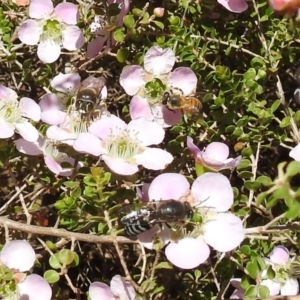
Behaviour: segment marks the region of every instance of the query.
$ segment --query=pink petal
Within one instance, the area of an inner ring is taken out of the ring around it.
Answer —
[[[100,140],[94,135],[90,133],[80,133],[76,141],[74,142],[73,147],[75,150],[81,153],[86,153],[91,154],[95,156],[98,156],[104,152],[103,148],[102,148]]]
[[[19,271],[20,272],[24,272],[29,270],[33,267],[35,259],[35,253],[32,247],[27,241],[19,240],[12,240],[14,241],[7,242],[3,248],[0,254],[0,259],[1,263],[11,269],[15,269]]]
[[[130,163],[120,158],[114,158],[110,156],[106,155],[103,155],[102,158],[106,164],[110,169],[112,171],[117,174],[124,175],[132,175],[138,172],[138,168],[137,164]]]
[[[260,284],[261,286],[265,286],[269,289],[270,295],[271,296],[275,296],[279,294],[280,290],[280,283],[278,283],[272,280],[268,279],[264,280],[262,280]]]
[[[61,19],[64,23],[71,25],[76,25],[79,19],[79,13],[77,5],[73,4],[74,3],[64,2],[66,3],[61,3],[56,6],[54,10],[55,13],[57,17]]]
[[[152,148],[146,147],[143,153],[134,156],[135,159],[138,165],[143,165],[145,168],[153,170],[161,170],[166,168],[173,160],[174,159],[172,155],[168,152],[164,150],[156,148]]]
[[[15,142],[16,147],[19,152],[29,155],[33,155],[34,156],[43,154],[43,151],[40,149],[44,141],[41,137],[35,142],[30,142],[23,139],[17,139]]]
[[[22,113],[22,116],[29,118],[36,122],[37,122],[40,120],[41,116],[41,109],[39,105],[33,100],[25,97],[20,99],[20,103],[19,106]]]
[[[149,183],[144,183],[142,187],[142,190],[140,190],[137,186],[137,193],[138,199],[139,197],[142,201],[147,202],[149,201],[148,193],[150,185]]]
[[[281,288],[281,290],[280,294],[283,296],[291,296],[298,295],[299,293],[299,284],[296,278],[288,278],[285,283]]]
[[[152,250],[154,246],[153,241],[155,237],[159,238],[162,243],[162,245],[165,245],[170,242],[171,230],[167,227],[165,226],[161,229],[157,223],[155,226],[154,226],[149,230],[137,235],[138,240],[142,243],[144,247],[150,250]]]
[[[289,156],[295,160],[300,162],[300,144],[299,144],[293,148],[289,153]]]
[[[0,101],[13,102],[17,101],[18,96],[16,92],[13,90],[0,84]]]
[[[176,92],[181,92],[185,95],[189,95],[193,93],[197,86],[197,78],[195,74],[190,68],[184,67],[180,67],[178,68],[177,68],[170,74],[169,83],[172,89]],[[179,91],[175,90],[179,89]]]
[[[42,19],[50,15],[53,11],[53,4],[51,0],[31,0],[31,2],[29,8],[29,16],[32,18],[38,19]]]
[[[47,138],[50,139],[63,142],[64,141],[73,140],[73,142],[71,144],[72,146],[76,138],[77,140],[78,134],[76,133],[72,133],[57,126],[51,126],[47,129],[46,134]]]
[[[107,40],[107,37],[99,36],[97,37],[87,45],[87,50],[86,57],[89,59],[94,57],[100,53],[103,48],[104,44]]]
[[[52,296],[52,290],[50,286],[46,280],[42,277],[36,274],[31,274],[25,278],[25,280],[18,284],[18,288],[20,295],[20,300],[50,300]]]
[[[237,289],[241,289],[241,278],[234,278],[230,279],[230,281],[231,285]]]
[[[165,174],[158,175],[152,182],[149,188],[149,192],[148,192],[150,200],[168,200],[172,199],[177,200],[189,192],[190,185],[186,178],[183,175],[175,173],[163,173]]]
[[[147,72],[152,74],[155,75],[159,75],[169,73],[172,69],[175,63],[175,55],[172,49],[169,48],[163,49],[157,46],[154,46],[149,49],[146,53],[144,59],[144,67]]]
[[[81,80],[81,76],[77,73],[72,73],[64,74],[60,73],[59,75],[55,76],[51,82],[51,87],[52,87],[58,91],[68,94],[75,92],[75,90],[79,87]],[[52,99],[54,105],[54,103],[58,105],[59,101],[61,104],[61,99],[60,101],[58,97],[56,101]]]
[[[133,96],[130,103],[129,110],[131,119],[137,119],[141,117],[142,117],[150,121],[154,120],[153,119],[152,111],[151,110],[148,100],[139,96]]]
[[[0,139],[3,139],[12,137],[14,134],[14,129],[15,129],[13,125],[9,123],[8,123],[2,119],[0,119]]]
[[[31,123],[27,122],[22,122],[24,123],[16,123],[14,124],[16,129],[21,136],[26,140],[30,142],[34,142],[38,140],[39,136],[39,132],[37,130]]]
[[[37,45],[39,41],[40,37],[41,31],[40,25],[34,20],[29,19],[21,23],[20,27],[18,31],[18,37],[22,43],[26,44],[27,45]]]
[[[98,299],[105,300],[113,300],[114,298],[109,286],[103,283],[99,282],[94,282],[90,285],[89,290],[89,295],[91,299],[92,300],[100,300]]]
[[[226,252],[230,251],[239,246],[245,237],[245,233],[242,222],[238,217],[230,213],[219,213],[214,220],[210,220],[203,225],[204,233],[204,238],[205,242],[211,246],[216,250],[222,252]]]
[[[129,12],[130,4],[130,0],[116,0],[115,2],[120,4],[124,4],[123,5],[119,14],[117,17],[117,26],[120,27],[123,25],[123,19],[125,15]]]
[[[180,268],[185,269],[192,269],[198,266],[203,263],[209,258],[210,250],[208,246],[203,240],[186,237],[186,238],[180,240],[176,243],[172,242],[166,247],[165,252],[167,258],[171,263]]]
[[[89,128],[89,132],[99,137],[100,139],[105,140],[111,136],[113,134],[117,135],[125,129],[127,128],[127,126],[125,122],[116,116],[115,115],[105,116],[107,115],[103,116],[102,116],[100,120],[93,122]]]
[[[124,89],[126,93],[127,94],[132,96],[136,94],[141,88],[145,83],[144,76],[145,76],[144,71],[142,67],[136,65],[132,65],[124,68],[120,76],[120,84]]]
[[[55,174],[58,175],[63,171],[63,169],[60,164],[61,163],[57,161],[53,158],[48,156],[45,156],[44,159],[44,161],[49,170]]]
[[[163,140],[165,135],[165,131],[157,123],[148,121],[143,118],[138,118],[140,119],[133,120],[129,123],[127,127],[128,131],[130,131],[130,134],[133,139],[138,139],[141,143],[142,146],[156,145],[160,144]]]
[[[205,152],[206,156],[213,159],[221,162],[227,159],[229,155],[229,149],[227,145],[223,143],[219,142],[212,142],[206,147]]]
[[[237,289],[235,290],[234,291],[230,297],[230,299],[243,299],[244,297],[244,291],[242,290]]]
[[[191,191],[197,205],[197,207],[206,207],[215,209],[220,212],[226,211],[232,206],[234,198],[233,190],[227,177],[221,174],[207,172],[196,179],[192,185]]]
[[[47,110],[54,109],[59,110],[63,110],[64,108],[64,106],[61,101],[57,96],[56,94],[52,93],[47,93],[41,97],[39,104],[40,107],[42,112]],[[51,85],[53,88],[52,84]]]
[[[63,168],[61,165],[62,162],[61,161],[57,161],[53,158],[48,156],[45,156],[44,159],[45,163],[50,171],[57,175],[64,176],[71,176],[73,172],[73,168]],[[63,153],[60,154],[63,156],[63,162],[66,162],[70,164],[70,165],[74,167],[75,163],[75,160],[71,157],[70,157]],[[79,163],[76,167],[78,168],[82,166],[82,163]]]
[[[243,0],[217,0],[219,4],[220,3],[223,6],[228,10],[232,12],[238,13],[245,12],[243,11],[247,10],[248,6],[247,2]]]
[[[111,290],[113,294],[121,299],[134,299],[136,294],[136,293],[133,287],[130,283],[126,281],[119,275],[115,275],[112,279],[110,284]]]
[[[166,107],[162,105],[161,105],[157,107],[161,107],[163,119],[164,121],[164,125],[163,127],[165,128],[176,125],[182,118],[183,115],[181,111],[172,111],[170,110]]]
[[[79,49],[83,46],[85,42],[85,38],[83,34],[83,33],[78,26],[68,26],[62,33],[62,43],[64,48],[70,51],[73,51]],[[60,3],[63,4],[68,4],[66,3]]]
[[[65,112],[53,109],[54,110],[48,110],[41,113],[41,120],[47,124],[50,125],[58,125],[64,122],[67,116],[67,115]]]
[[[269,256],[272,263],[281,265],[285,265],[289,260],[289,250],[283,246],[276,246],[272,251]]]
[[[48,41],[42,42],[38,45],[37,54],[40,60],[45,63],[52,63],[56,61],[59,57],[61,53],[61,49],[60,45],[50,40],[46,40]]]
[[[210,144],[209,144],[205,150],[200,152],[197,158],[197,159],[200,163],[209,167],[216,170],[220,170],[228,168],[234,168],[240,164],[242,157],[240,156],[234,159],[232,158],[227,158],[229,154],[229,149],[227,145],[223,143],[218,142],[214,142]]]
[[[192,138],[188,136],[187,139],[187,146],[194,157],[196,159],[197,157],[201,152],[199,148],[193,143],[193,139]]]

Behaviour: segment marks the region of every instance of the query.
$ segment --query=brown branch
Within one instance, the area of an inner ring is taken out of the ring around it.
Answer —
[[[114,243],[115,240],[119,243],[137,243],[137,241],[128,239],[128,238],[121,236],[117,236],[115,237],[102,235],[102,236],[72,232],[62,229],[58,229],[51,227],[46,227],[31,225],[26,224],[13,221],[5,217],[0,217],[0,226],[6,227],[10,229],[14,229],[23,232],[40,235],[53,236],[67,239],[71,240],[72,238],[76,240],[81,241],[93,243]]]

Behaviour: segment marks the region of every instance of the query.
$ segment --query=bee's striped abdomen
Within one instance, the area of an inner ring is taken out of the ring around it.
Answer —
[[[154,226],[148,223],[145,223],[143,220],[141,223],[141,220],[138,220],[134,223],[129,223],[124,225],[124,230],[127,236],[134,236],[144,232],[152,228]]]

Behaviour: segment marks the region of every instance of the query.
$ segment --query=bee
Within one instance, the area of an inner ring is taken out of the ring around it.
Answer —
[[[165,223],[168,227],[168,223],[184,223],[188,221],[192,218],[194,213],[192,208],[188,201],[183,201],[175,200],[171,200],[159,201],[158,202],[152,201],[148,203],[144,206],[137,210],[134,210],[124,216],[119,221],[124,225],[124,229],[127,236],[134,236],[152,228],[156,224],[161,224]]]
[[[199,112],[202,106],[200,100],[195,97],[189,96],[185,96],[177,94],[173,94],[169,92],[165,92],[163,96],[162,103],[164,105],[166,105],[169,110],[174,111],[181,110],[186,113],[191,113],[189,114],[197,113]]]
[[[101,77],[97,78],[93,76],[89,76],[89,77],[83,80],[78,88],[75,100],[75,108],[84,114],[89,114],[94,112],[96,107],[100,105],[101,103],[101,92],[104,87],[106,83],[105,77]]]

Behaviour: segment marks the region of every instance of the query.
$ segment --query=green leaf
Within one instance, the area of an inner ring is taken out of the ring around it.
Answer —
[[[122,48],[118,50],[117,53],[117,60],[121,63],[125,62],[126,61],[128,57],[130,52],[129,51],[129,50],[125,48]]]
[[[68,265],[72,263],[74,259],[74,252],[70,251],[72,250],[67,249],[63,249],[61,250],[60,250],[58,254],[58,258],[61,263],[65,265]]]
[[[247,271],[248,271],[249,275],[250,276],[254,279],[256,279],[258,274],[259,274],[259,269],[257,264],[255,260],[254,262],[249,262],[246,267]]]
[[[268,279],[269,279],[271,280],[275,278],[276,274],[276,273],[270,264],[267,268],[267,275]]]
[[[134,17],[131,15],[126,15],[125,17],[124,15],[123,21],[124,25],[129,28],[130,28],[134,27],[135,23]]]
[[[69,188],[75,188],[79,186],[80,184],[79,182],[73,181],[66,181],[62,184],[65,186]]]
[[[268,178],[270,177],[264,176],[261,176],[257,177],[256,181],[261,183],[261,184],[265,186],[269,186],[273,183],[272,179]]]
[[[154,268],[159,269],[173,269],[173,265],[170,263],[166,261],[165,262],[161,262]]]
[[[244,254],[248,256],[250,255],[250,247],[247,245],[243,245],[240,249],[240,251]]]
[[[48,270],[44,273],[44,277],[47,282],[51,284],[58,282],[60,278],[60,275],[54,270]]]
[[[162,30],[164,29],[164,24],[160,21],[154,20],[153,23],[155,23],[156,26]]]
[[[258,293],[257,288],[256,286],[251,285],[245,292],[245,296],[251,298],[256,298]]]
[[[62,267],[61,262],[60,264],[58,253],[57,253],[53,255],[49,258],[49,263],[52,268],[57,269],[61,269]]]
[[[291,122],[290,121],[290,116],[287,116],[283,118],[279,126],[282,128],[284,128],[290,126]]]
[[[270,296],[270,292],[268,288],[268,287],[261,285],[260,285],[258,289],[258,293],[261,298],[264,299],[268,298]]]
[[[119,30],[116,30],[113,34],[114,39],[118,42],[121,43],[124,41],[125,37],[125,35],[121,29],[117,29]]]
[[[291,161],[293,162],[290,162],[288,166],[287,165],[286,174],[290,177],[291,177],[297,174],[299,174],[300,170],[300,162],[295,161]]]

